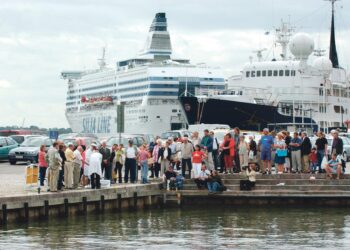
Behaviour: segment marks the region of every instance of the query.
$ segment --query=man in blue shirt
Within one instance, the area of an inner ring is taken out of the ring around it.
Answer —
[[[263,131],[263,135],[260,140],[259,145],[259,146],[261,153],[261,159],[263,162],[263,166],[262,170],[264,174],[268,174],[270,172],[271,175],[271,156],[272,146],[274,143],[274,139],[270,134],[269,136],[269,131],[266,127]],[[265,170],[268,168],[268,171]]]
[[[205,161],[206,165],[209,171],[214,170],[213,155],[212,157],[213,147],[213,138],[210,136],[209,131],[210,130],[206,129],[204,131],[204,136],[201,141],[201,145],[200,145],[203,149],[207,151],[207,158]]]
[[[289,145],[291,150],[292,166],[292,172],[294,173],[298,172],[301,172],[302,168],[301,167],[301,149],[302,139],[298,136],[298,132],[294,132],[294,136]]]

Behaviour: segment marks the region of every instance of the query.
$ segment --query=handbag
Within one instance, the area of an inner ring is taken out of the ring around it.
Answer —
[[[276,153],[278,157],[286,157],[288,153],[288,150],[286,149],[277,149]]]
[[[148,158],[147,162],[149,166],[153,165],[154,163],[153,157],[149,158]]]
[[[321,169],[325,169],[327,167],[328,161],[327,156],[324,156],[321,163]]]

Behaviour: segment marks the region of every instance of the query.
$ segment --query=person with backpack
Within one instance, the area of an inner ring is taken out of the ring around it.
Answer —
[[[128,140],[128,145],[125,150],[125,165],[124,182],[127,183],[129,182],[129,173],[130,175],[130,181],[131,183],[135,183],[136,182],[137,170],[137,164],[136,160],[138,157],[138,150],[136,146],[134,145],[132,140]]]

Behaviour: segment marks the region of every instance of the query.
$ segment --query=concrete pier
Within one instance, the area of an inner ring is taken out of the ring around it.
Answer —
[[[9,197],[0,197],[0,204],[1,210],[0,217],[0,221],[2,225],[12,222],[19,221],[28,221],[40,219],[46,219],[53,216],[62,216],[85,215],[92,212],[103,212],[109,210],[121,211],[127,209],[135,209],[156,206],[163,203],[163,191],[159,190],[159,185],[157,183],[145,185],[138,184],[128,185],[116,185],[112,187],[98,190],[85,189],[61,192],[59,193],[46,193],[26,195],[16,195]]]

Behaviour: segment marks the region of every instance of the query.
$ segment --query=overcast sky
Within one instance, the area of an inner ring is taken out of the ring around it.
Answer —
[[[330,3],[320,0],[174,0],[11,0],[0,0],[0,125],[21,125],[25,118],[24,126],[35,125],[42,127],[68,127],[64,114],[67,85],[60,77],[60,71],[65,70],[78,70],[95,68],[103,46],[107,46],[107,62],[112,67],[117,60],[132,57],[143,48],[149,27],[156,12],[166,12],[174,53],[178,56],[191,59],[193,63],[205,62],[211,66],[218,66],[224,69],[227,76],[240,70],[243,64],[247,62],[255,49],[267,48],[265,55],[273,56],[273,28],[279,26],[281,19],[288,20],[296,27],[296,31],[310,33],[313,37],[317,48],[328,50],[329,44],[330,14]],[[336,31],[338,52],[341,66],[348,68],[350,64],[350,1],[344,0],[336,3]],[[267,31],[271,31],[270,35],[263,35]],[[276,55],[280,54],[275,50]]]

